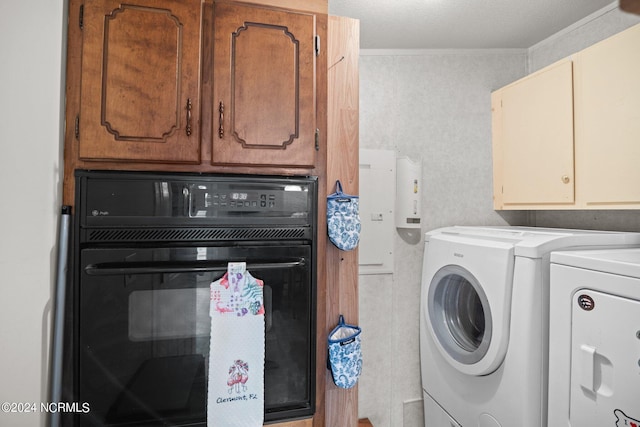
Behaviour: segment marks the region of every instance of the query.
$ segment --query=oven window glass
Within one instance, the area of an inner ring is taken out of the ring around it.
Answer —
[[[210,334],[209,315],[209,307],[210,293],[206,286],[196,288],[145,290],[130,292],[128,304],[129,314],[128,321],[129,331],[128,336],[131,341],[148,341],[162,339],[170,339],[200,337],[206,337]]]
[[[82,426],[125,425],[148,425],[153,421],[172,425],[205,425],[210,337],[209,284],[224,275],[224,267],[228,261],[246,261],[251,275],[264,281],[265,327],[265,421],[312,414],[314,334],[312,325],[313,291],[311,284],[310,246],[212,247],[152,249],[87,249],[82,251],[81,261],[93,274],[83,273],[79,290],[79,317],[78,400],[90,403],[91,413],[79,415]],[[264,266],[291,259],[304,260],[301,265],[251,270],[250,266],[255,261]],[[190,264],[199,269],[199,263],[223,266],[222,271],[188,271]]]

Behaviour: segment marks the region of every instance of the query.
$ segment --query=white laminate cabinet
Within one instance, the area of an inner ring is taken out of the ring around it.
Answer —
[[[494,209],[640,209],[640,25],[637,25],[496,91],[492,95],[493,156],[494,164]]]
[[[578,196],[585,208],[640,208],[640,26],[635,26],[606,40],[581,51],[576,57],[575,77],[576,145],[576,172]]]
[[[494,202],[497,209],[517,208],[521,206],[560,204],[572,207],[574,200],[574,181],[572,60],[564,60],[503,88],[492,95],[492,106],[494,118],[494,138],[493,142],[495,195]]]

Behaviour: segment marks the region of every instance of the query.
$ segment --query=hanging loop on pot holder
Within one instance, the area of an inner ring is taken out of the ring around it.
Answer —
[[[328,345],[329,355],[328,360],[334,382],[339,387],[347,389],[353,387],[357,382],[362,370],[361,333],[361,328],[357,326],[346,324],[343,315],[340,315],[338,325],[331,332],[328,337]]]
[[[327,196],[327,217],[328,235],[331,242],[340,249],[346,251],[352,250],[357,247],[359,240],[361,228],[361,224],[359,214],[359,196],[345,194],[342,190],[342,186],[339,180],[336,180],[336,192]]]

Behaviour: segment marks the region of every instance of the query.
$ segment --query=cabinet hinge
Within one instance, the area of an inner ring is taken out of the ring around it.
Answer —
[[[78,114],[75,118],[74,131],[75,138],[78,139],[79,137],[79,117]]]
[[[83,21],[84,9],[84,5],[82,4],[80,5],[79,14],[79,27],[82,31],[83,27]]]
[[[315,56],[319,56],[320,52],[320,37],[321,36],[317,35],[315,37],[314,49],[315,47]]]
[[[318,151],[319,151],[320,147],[319,144],[319,132],[320,132],[318,128],[315,131],[315,150]]]

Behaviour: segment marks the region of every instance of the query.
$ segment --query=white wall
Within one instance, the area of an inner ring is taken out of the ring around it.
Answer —
[[[0,179],[2,185],[2,198],[0,216],[0,346],[0,402],[32,402],[38,404],[47,401],[48,349],[56,259],[56,237],[61,199],[62,166],[61,153],[61,124],[63,63],[64,1],[54,0],[0,1],[0,55],[2,62],[0,69]],[[0,426],[44,426],[46,417],[38,412],[30,414],[13,414],[0,411]]]

